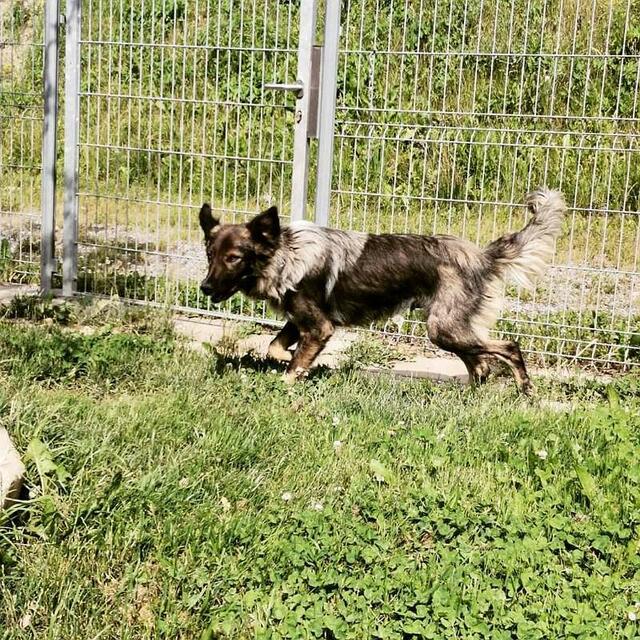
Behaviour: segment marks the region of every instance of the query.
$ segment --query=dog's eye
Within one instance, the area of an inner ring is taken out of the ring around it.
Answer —
[[[226,263],[231,265],[237,263],[241,260],[241,256],[231,254],[233,255],[227,255],[225,259]]]

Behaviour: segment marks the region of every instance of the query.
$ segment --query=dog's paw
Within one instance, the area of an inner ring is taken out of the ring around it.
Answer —
[[[534,388],[533,384],[528,380],[527,379],[522,385],[520,389],[521,393],[525,396],[531,398],[534,394],[535,389]]]
[[[309,371],[301,367],[297,367],[294,371],[288,371],[283,375],[282,379],[284,383],[288,385],[292,385],[298,380],[307,376],[308,376]]]
[[[289,385],[289,386],[294,385],[297,380],[297,376],[295,372],[291,372],[287,371],[289,372],[284,373],[282,377],[282,382],[283,380],[284,384]]]
[[[280,344],[276,343],[271,343],[268,348],[267,355],[270,358],[274,360],[288,362],[293,358],[291,352],[283,348]]]

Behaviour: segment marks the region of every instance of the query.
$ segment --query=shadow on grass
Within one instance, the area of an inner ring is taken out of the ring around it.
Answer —
[[[252,351],[243,354],[239,354],[215,349],[211,347],[211,355],[212,369],[216,374],[221,375],[226,371],[231,370],[237,371],[242,370],[246,370],[258,373],[276,372],[280,374],[284,374],[288,367],[288,363],[283,361],[275,360],[267,356],[262,356]],[[311,370],[306,380],[314,380],[323,379],[335,375],[337,371],[325,365],[318,365]]]

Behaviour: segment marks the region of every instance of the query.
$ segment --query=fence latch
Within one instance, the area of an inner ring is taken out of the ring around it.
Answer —
[[[267,83],[263,85],[263,89],[267,90],[271,90],[287,92],[291,92],[295,94],[296,98],[302,98],[304,91],[304,87],[303,82],[299,81],[295,83]]]
[[[307,138],[317,138],[318,130],[319,91],[322,53],[322,46],[318,45],[313,45],[311,52],[311,63],[308,107],[309,111],[307,125]],[[263,85],[263,90],[271,90],[287,92],[292,92],[298,100],[303,97],[305,89],[304,83],[299,80],[294,83],[267,83]],[[300,121],[296,118],[296,122]]]

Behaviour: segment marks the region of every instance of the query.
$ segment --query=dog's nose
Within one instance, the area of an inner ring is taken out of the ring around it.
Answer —
[[[207,282],[209,281],[203,281],[200,286],[202,292],[206,295],[211,296],[213,293],[213,287]]]

